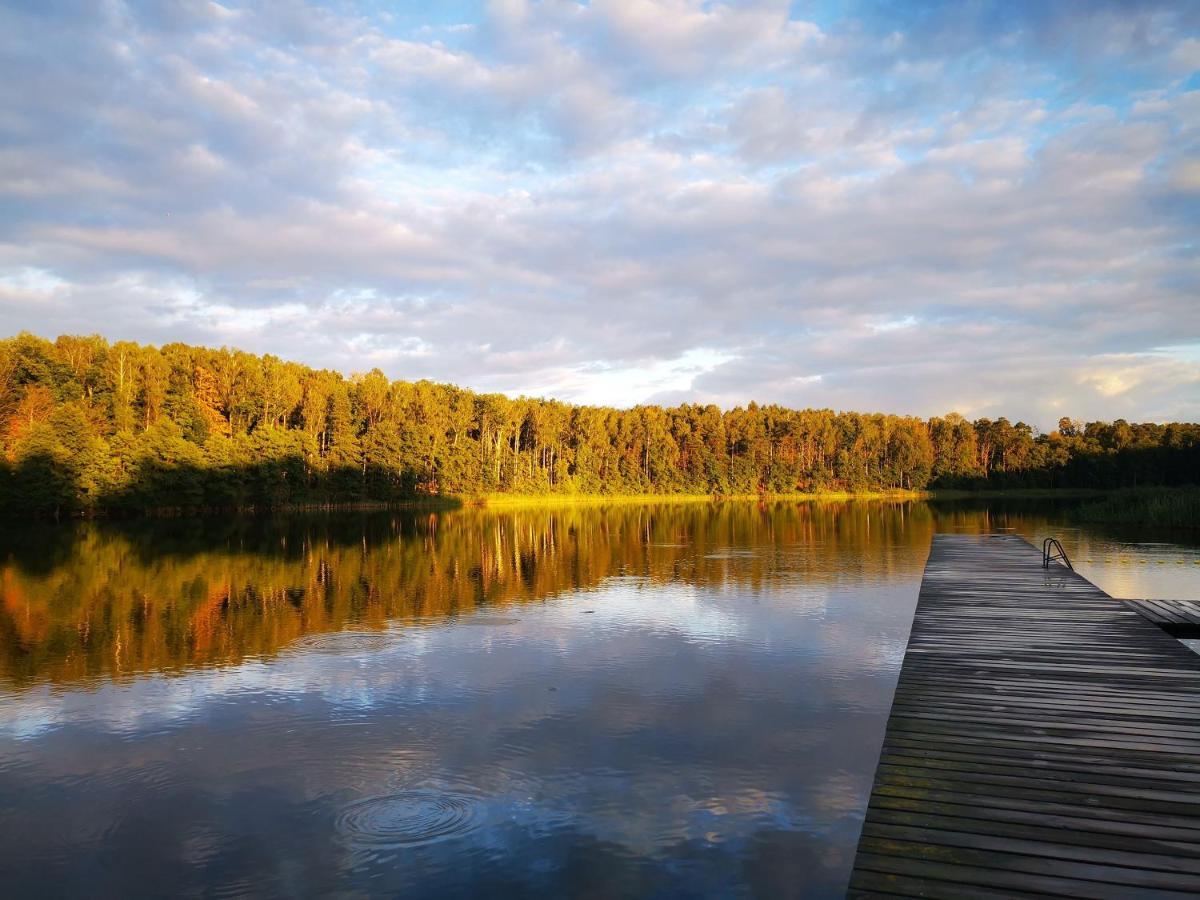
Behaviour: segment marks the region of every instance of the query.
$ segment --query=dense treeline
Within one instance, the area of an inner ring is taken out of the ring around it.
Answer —
[[[472,392],[448,384],[392,382],[378,370],[348,378],[275,358],[173,343],[159,348],[73,335],[51,341],[23,333],[0,343],[0,503],[6,511],[68,512],[100,508],[115,509],[269,506],[505,492],[528,494],[736,494],[919,489],[930,487],[1109,487],[1193,482],[1200,467],[1200,424],[1061,423],[1051,435],[1005,419],[968,421],[954,414],[934,419],[758,406],[723,411],[712,405],[644,406],[621,410]]]

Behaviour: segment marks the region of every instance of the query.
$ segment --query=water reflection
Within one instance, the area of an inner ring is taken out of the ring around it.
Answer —
[[[148,671],[166,671],[267,656],[307,635],[346,628],[379,629],[389,623],[458,616],[484,608],[504,608],[594,588],[611,577],[636,576],[657,584],[679,581],[713,589],[779,590],[792,585],[886,576],[900,564],[910,570],[909,548],[928,542],[933,520],[928,511],[899,505],[864,508],[853,506],[723,504],[719,506],[674,506],[525,511],[505,514],[471,510],[440,513],[168,521],[132,525],[84,524],[17,535],[0,546],[0,676],[19,682],[42,678],[63,683],[100,675],[117,678]],[[314,639],[317,645],[369,648],[376,639],[364,635]]]
[[[838,896],[844,891],[928,544],[935,529],[1041,528],[1052,519],[918,505],[727,504],[491,513],[483,511],[83,526],[10,538],[0,556],[0,829],[0,874],[11,896],[184,894],[355,895]]]
[[[1080,525],[1069,513],[1079,500],[1028,500],[1012,499],[933,504],[938,530],[973,533],[992,532],[1015,532],[1039,547],[1045,537],[1056,537],[1062,542],[1075,569],[1112,596],[1120,598],[1200,599],[1200,532],[1124,526]]]

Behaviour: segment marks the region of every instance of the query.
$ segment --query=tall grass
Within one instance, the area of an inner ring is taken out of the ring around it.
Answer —
[[[1102,501],[1082,506],[1076,511],[1075,516],[1082,521],[1120,524],[1157,526],[1183,528],[1200,528],[1200,487],[1186,487],[1133,489],[1112,494]]]
[[[491,493],[455,497],[465,505],[504,509],[530,507],[587,505],[591,506],[702,503],[729,501],[820,501],[825,502],[859,500],[897,500],[901,501],[927,499],[932,496],[928,491],[893,490],[857,492],[829,491],[806,493],[709,494],[580,494],[553,493],[539,494]]]

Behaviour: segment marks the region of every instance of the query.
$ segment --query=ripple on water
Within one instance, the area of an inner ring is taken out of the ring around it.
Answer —
[[[414,789],[359,800],[345,806],[337,816],[336,827],[339,834],[353,844],[374,847],[407,847],[435,843],[467,834],[478,824],[478,807],[475,798],[458,792]]]
[[[485,615],[477,614],[461,618],[457,623],[459,626],[504,626],[516,624],[521,620],[517,617],[493,615]]]
[[[397,645],[401,639],[399,635],[387,632],[359,631],[341,631],[304,635],[292,642],[291,649],[330,653],[352,653],[379,652]]]

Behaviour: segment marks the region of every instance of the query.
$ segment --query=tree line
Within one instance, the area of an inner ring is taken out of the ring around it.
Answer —
[[[66,514],[80,511],[255,507],[396,500],[506,492],[520,494],[770,494],[920,490],[929,488],[1114,487],[1195,482],[1200,466],[1200,425],[1188,423],[1075,422],[1064,418],[1049,435],[1004,418],[968,420],[955,414],[930,419],[751,404],[725,411],[713,405],[641,406],[625,409],[573,405],[552,400],[478,393],[445,383],[390,381],[379,369],[351,376],[245,352],[173,343],[156,347],[92,336],[61,336],[52,341],[26,333],[0,342],[0,507],[6,511]]]

